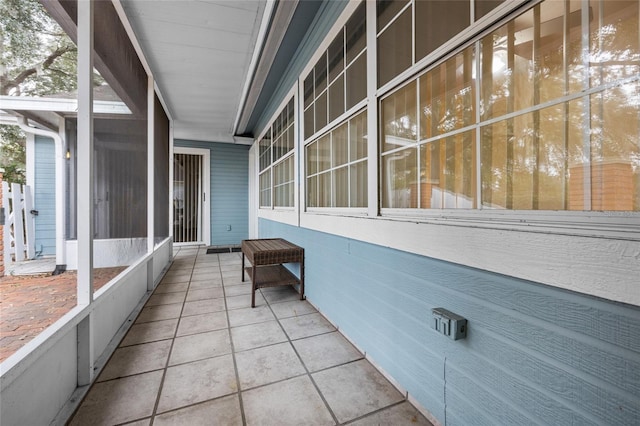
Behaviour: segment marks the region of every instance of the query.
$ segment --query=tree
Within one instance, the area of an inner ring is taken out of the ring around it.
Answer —
[[[22,184],[26,184],[25,167],[26,158],[25,149],[25,134],[16,126],[2,125],[0,128],[0,167],[4,172],[3,180],[9,182]]]
[[[64,92],[71,92],[76,89],[77,49],[75,45],[57,23],[49,15],[37,0],[0,0],[0,95],[21,96],[41,96]],[[24,184],[26,180],[25,171],[25,135],[17,126],[0,125],[0,168],[4,168],[4,181]]]
[[[70,92],[76,89],[76,67],[77,49],[75,45],[58,24],[51,18],[37,0],[0,0],[0,95],[31,96],[39,96],[63,92]]]

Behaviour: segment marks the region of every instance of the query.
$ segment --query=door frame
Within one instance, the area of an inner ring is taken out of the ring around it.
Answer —
[[[202,172],[201,181],[202,189],[200,199],[202,206],[201,211],[202,221],[200,233],[201,237],[199,241],[193,242],[177,243],[172,243],[177,246],[202,245],[209,246],[211,242],[210,221],[211,223],[210,204],[211,197],[210,190],[210,182],[211,178],[210,169],[210,149],[181,147],[174,146],[173,155],[178,154],[198,155],[202,157]],[[171,195],[173,200],[175,176],[171,182]],[[172,165],[174,160],[175,157],[172,157]]]

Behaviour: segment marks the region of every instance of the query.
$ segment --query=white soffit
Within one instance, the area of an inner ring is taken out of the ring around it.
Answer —
[[[232,136],[233,128],[267,0],[218,1],[168,0],[164,1],[124,0],[121,3],[173,118],[174,138],[227,142],[235,142]]]

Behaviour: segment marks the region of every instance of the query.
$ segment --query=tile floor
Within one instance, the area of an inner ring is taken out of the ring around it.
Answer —
[[[241,253],[207,254],[205,249],[183,248],[176,250],[174,262],[70,421],[71,425],[285,425],[327,425],[342,424],[365,425],[431,425],[428,421],[307,301],[300,301],[297,293],[290,287],[263,289],[256,296],[256,308],[250,308],[250,283],[240,279]]]

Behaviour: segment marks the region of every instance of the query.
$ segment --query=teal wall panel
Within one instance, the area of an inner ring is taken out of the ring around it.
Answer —
[[[260,238],[283,237],[305,248],[305,280],[308,299],[443,424],[543,424],[547,425],[592,424],[640,425],[640,308],[580,294],[548,286],[315,231],[262,219],[258,222]],[[454,342],[430,329],[431,308],[444,307],[468,319],[468,337]]]
[[[36,252],[42,255],[55,255],[56,248],[55,233],[56,235],[55,222],[55,145],[53,139],[41,136],[35,136],[34,143],[34,155],[35,163],[33,196],[34,200],[34,209],[38,211],[38,216],[35,217],[35,248]]]
[[[224,143],[179,140],[174,140],[174,146],[179,147],[210,149],[210,197],[211,215],[210,219],[211,239],[211,245],[239,245],[242,240],[248,238],[248,158],[249,146]],[[231,230],[227,231],[230,225]]]

